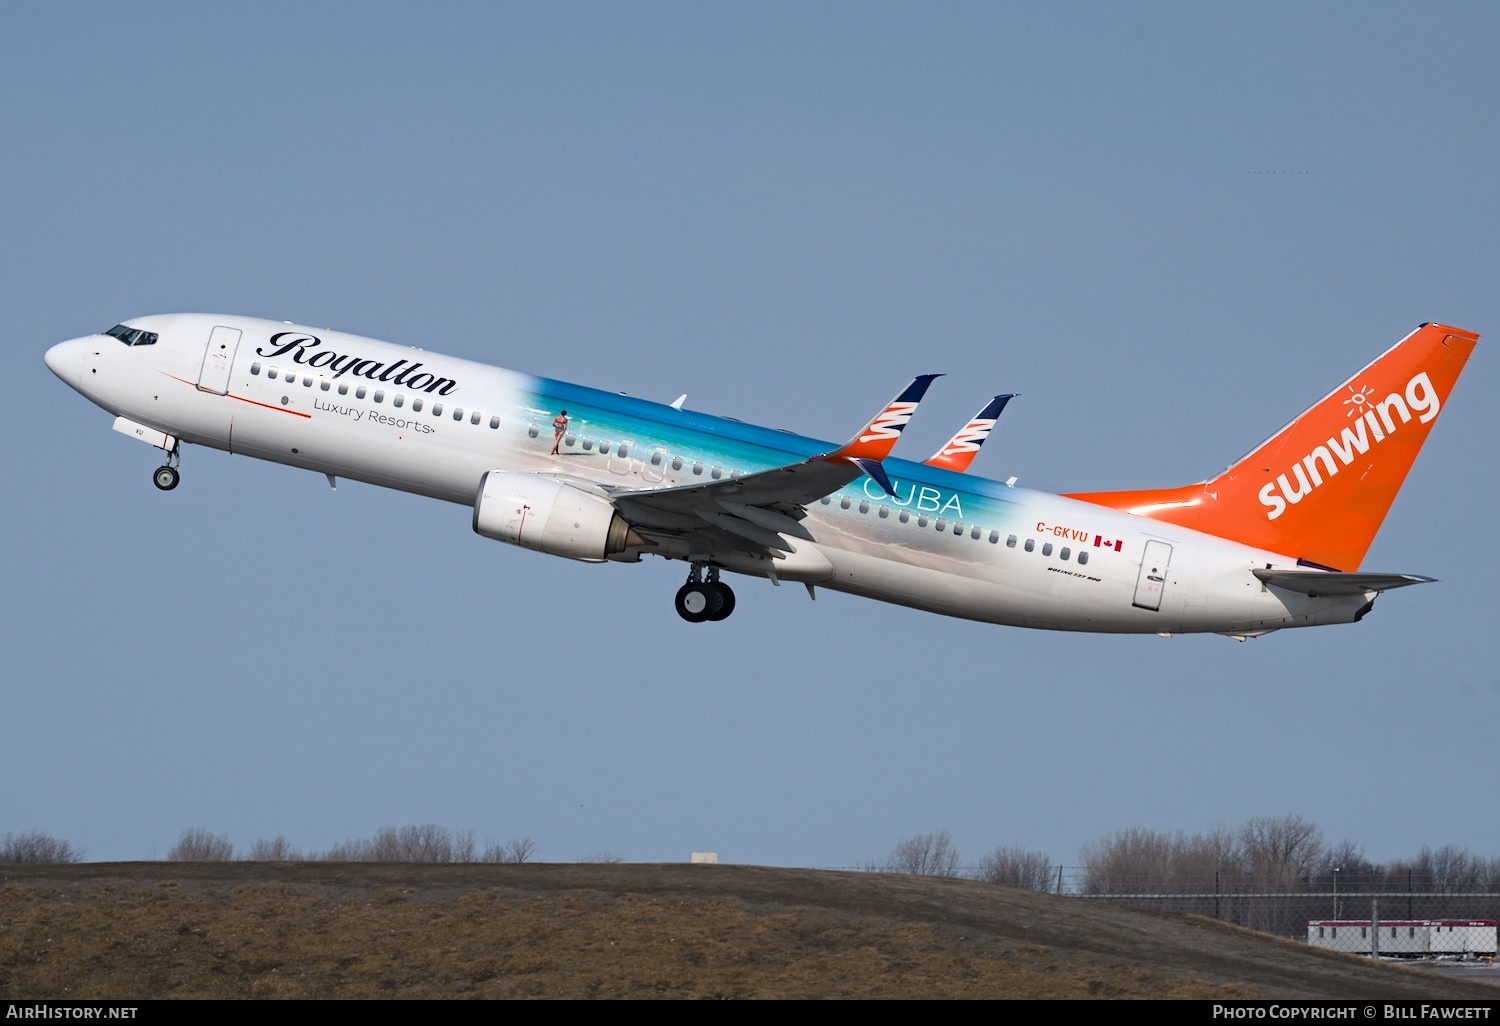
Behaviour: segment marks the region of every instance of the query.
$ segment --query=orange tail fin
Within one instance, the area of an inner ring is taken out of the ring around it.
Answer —
[[[1434,324],[1424,324],[1220,475],[1208,481],[1172,489],[1073,494],[1068,496],[1300,558],[1331,569],[1356,571],[1478,340],[1476,333]]]

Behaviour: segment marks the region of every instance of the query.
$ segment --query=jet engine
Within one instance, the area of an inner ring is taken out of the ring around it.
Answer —
[[[643,542],[608,500],[551,476],[495,470],[484,474],[474,503],[473,529],[484,537],[559,556],[597,563]]]

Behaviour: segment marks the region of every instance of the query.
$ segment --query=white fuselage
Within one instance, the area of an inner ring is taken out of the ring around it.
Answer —
[[[495,469],[566,477],[628,504],[631,491],[692,485],[783,466],[835,448],[829,443],[357,336],[244,317],[180,314],[135,319],[130,326],[156,334],[154,343],[133,345],[99,334],[58,344],[47,362],[64,381],[118,418],[117,427],[170,449],[177,440],[472,506],[483,475]],[[884,461],[894,495],[864,476],[809,506],[802,524],[815,541],[798,540],[784,559],[718,549],[713,564],[732,571],[803,582],[953,616],[1007,625],[1064,630],[1143,633],[1216,632],[1244,636],[1287,627],[1352,622],[1367,608],[1375,593],[1313,597],[1261,584],[1251,569],[1295,566],[1296,559],[1088,503],[893,458]],[[692,530],[659,524],[640,530],[648,544],[629,553],[695,558]],[[554,416],[568,410],[566,436],[553,456]]]

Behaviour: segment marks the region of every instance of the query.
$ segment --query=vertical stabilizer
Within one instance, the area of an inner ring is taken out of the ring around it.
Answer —
[[[1209,481],[1173,489],[1071,494],[1075,498],[1293,556],[1334,570],[1357,570],[1479,338],[1475,333],[1436,324],[1424,324],[1228,469]]]

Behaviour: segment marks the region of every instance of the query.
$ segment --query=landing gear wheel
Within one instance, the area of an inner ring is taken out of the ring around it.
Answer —
[[[725,619],[734,611],[736,599],[733,590],[726,584],[715,582],[711,582],[706,586],[716,590],[719,600],[718,607],[706,618],[711,621],[721,621]]]
[[[687,583],[679,589],[675,598],[675,607],[679,615],[688,622],[697,623],[710,619],[715,611],[722,607],[723,603],[715,590],[703,583]]]
[[[163,491],[169,491],[177,487],[180,479],[179,471],[175,467],[168,465],[164,465],[154,470],[153,481],[156,487]]]

